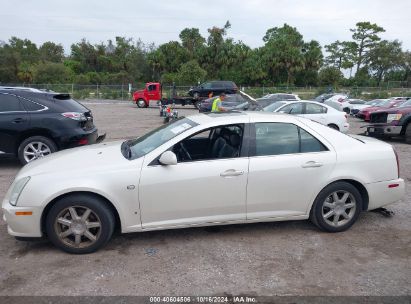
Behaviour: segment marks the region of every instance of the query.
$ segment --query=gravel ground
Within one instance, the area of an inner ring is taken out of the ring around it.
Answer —
[[[407,181],[406,199],[388,207],[397,214],[390,218],[371,212],[362,214],[356,224],[347,232],[336,234],[322,233],[307,221],[302,221],[236,225],[208,228],[196,228],[116,235],[105,248],[94,254],[78,256],[63,253],[46,241],[34,242],[20,242],[8,235],[5,223],[0,219],[0,295],[213,295],[220,294],[277,295],[411,295],[411,289],[411,196],[411,147],[399,141],[391,141],[398,151],[401,164],[401,176]],[[138,136],[163,123],[156,108],[138,109],[130,103],[120,102],[85,101],[86,105],[93,110],[96,124],[102,132],[107,132],[107,141]],[[0,160],[0,199],[4,194],[20,167],[15,160]],[[359,134],[362,123],[350,117],[351,133]],[[180,116],[197,113],[191,106],[179,109]]]

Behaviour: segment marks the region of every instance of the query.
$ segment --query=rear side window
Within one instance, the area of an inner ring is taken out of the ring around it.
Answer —
[[[53,108],[58,111],[65,112],[88,112],[89,110],[81,104],[75,100],[71,99],[70,95],[69,95],[63,94],[65,95],[56,95],[52,97],[52,102]]]
[[[300,138],[301,145],[300,150],[301,153],[316,152],[327,151],[328,149],[317,139],[309,133],[303,129],[299,128]]]
[[[44,109],[46,108],[42,105],[32,101],[22,98],[20,98],[20,101],[23,105],[26,111],[32,112],[33,111],[39,111]]]
[[[9,112],[24,111],[19,100],[16,96],[8,94],[0,94],[0,113],[3,112]]]
[[[255,156],[261,156],[276,155],[300,153],[319,152],[328,150],[319,140],[306,131],[293,124],[285,123],[255,123]]]
[[[306,114],[320,114],[325,113],[327,112],[327,108],[323,107],[323,106],[311,103],[307,103],[306,106]]]
[[[280,113],[281,112],[289,114],[295,114],[293,115],[302,114],[303,112],[303,107],[302,103],[292,103],[294,104],[287,105],[280,109]]]
[[[275,155],[297,153],[299,152],[299,142],[298,129],[296,125],[284,123],[255,123],[256,139],[256,146],[255,152],[256,156]]]

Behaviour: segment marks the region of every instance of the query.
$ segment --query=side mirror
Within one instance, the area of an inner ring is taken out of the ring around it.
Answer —
[[[160,157],[159,162],[163,165],[176,165],[177,163],[177,158],[175,154],[171,151],[165,151]]]

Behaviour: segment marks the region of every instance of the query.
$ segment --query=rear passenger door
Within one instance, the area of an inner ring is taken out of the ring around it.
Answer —
[[[311,103],[306,103],[305,112],[303,116],[306,118],[310,119],[319,123],[326,125],[327,123],[327,116],[326,118],[327,112],[327,108],[323,106],[317,104]]]
[[[12,94],[4,93],[0,93],[0,154],[4,154],[15,153],[19,142],[19,138],[22,132],[26,130],[30,125],[30,118],[28,114],[23,107],[18,97]]]
[[[320,190],[327,184],[329,176],[336,160],[335,153],[332,148],[325,145],[314,136],[302,128],[294,124],[288,123],[263,122],[254,124],[254,128],[251,128],[251,137],[254,142],[251,146],[247,192],[247,220],[257,220],[261,219],[303,217],[309,212],[309,207]]]

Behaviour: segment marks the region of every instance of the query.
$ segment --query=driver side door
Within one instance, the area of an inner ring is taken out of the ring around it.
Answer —
[[[141,173],[139,188],[139,196],[142,225],[143,229],[157,229],[211,224],[213,223],[242,222],[246,221],[246,193],[249,158],[241,153],[234,156],[221,156],[208,154],[193,160],[178,160],[177,165],[162,165],[154,160],[149,163],[145,160]],[[244,125],[243,125],[240,150],[244,145]],[[179,143],[167,150],[175,150]],[[185,149],[190,153],[190,147],[186,144]],[[210,138],[210,144],[214,145],[215,140]]]

